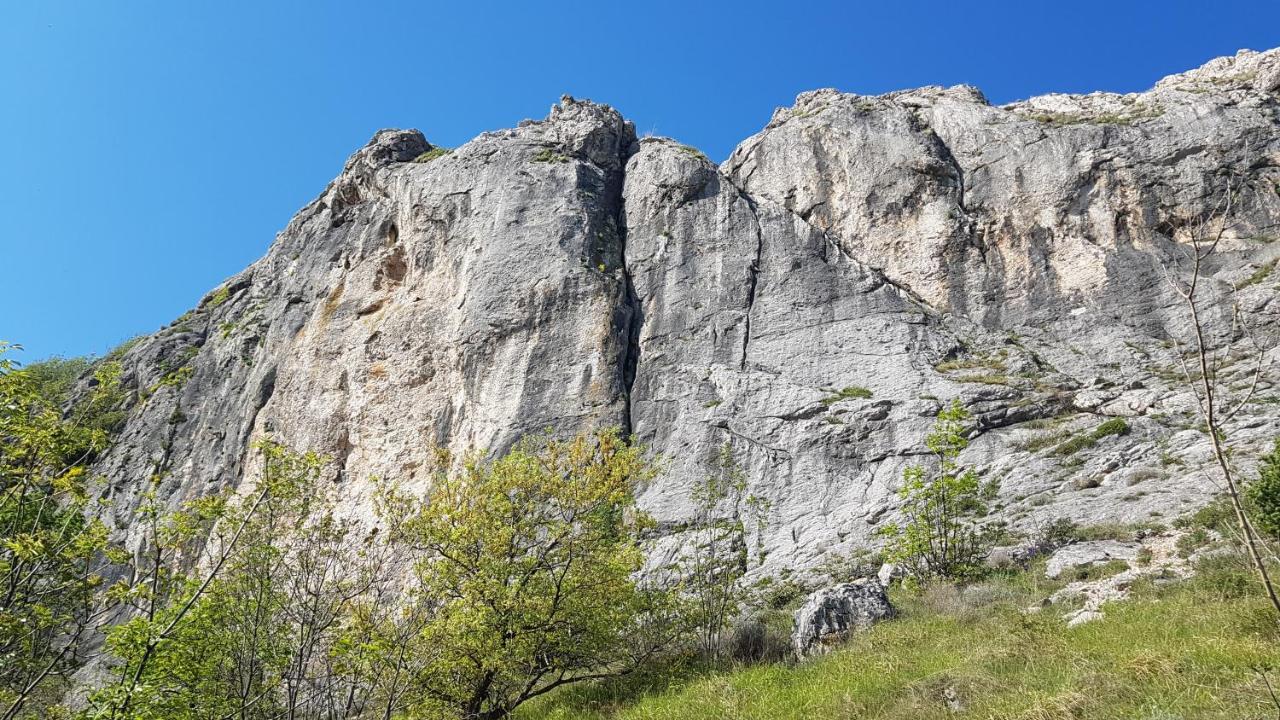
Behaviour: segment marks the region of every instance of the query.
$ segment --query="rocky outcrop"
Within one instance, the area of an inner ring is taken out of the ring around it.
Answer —
[[[1128,564],[1135,561],[1142,546],[1140,543],[1112,540],[1099,540],[1071,544],[1059,549],[1050,556],[1046,565],[1045,576],[1050,579],[1057,579],[1065,573],[1075,570],[1085,570],[1094,566],[1116,561]]]
[[[499,452],[527,433],[620,425],[665,459],[664,472],[643,489],[642,500],[674,544],[689,513],[688,490],[726,443],[771,511],[758,572],[807,567],[875,541],[874,530],[894,514],[902,468],[928,458],[922,439],[941,404],[957,397],[975,417],[966,460],[1001,487],[991,506],[1011,527],[1030,533],[1056,517],[1087,524],[1172,518],[1209,500],[1208,441],[1193,422],[1194,400],[1178,378],[1187,318],[1166,280],[1179,274],[1189,234],[1230,188],[1236,196],[1208,287],[1221,294],[1233,286],[1261,344],[1278,339],[1275,267],[1280,251],[1279,51],[1223,58],[1136,95],[1049,96],[995,108],[974,88],[928,88],[868,97],[825,90],[804,94],[718,166],[693,149],[663,138],[637,138],[633,127],[610,107],[565,97],[544,120],[482,135],[449,153],[438,152],[416,131],[381,131],[280,234],[265,257],[209,293],[194,311],[127,350],[121,359],[136,400],[122,434],[100,461],[119,529],[127,533],[139,496],[153,485],[170,504],[237,485],[254,476],[252,441],[263,435],[329,455],[351,513],[365,514],[373,476],[408,485],[424,483],[432,445]],[[1280,431],[1272,375],[1228,428],[1242,460]],[[1250,337],[1231,332],[1224,306],[1210,308],[1230,385],[1245,382]],[[1124,417],[1124,432],[1096,433],[1103,420]]]
[[[867,629],[877,622],[894,617],[894,610],[882,585],[876,579],[864,578],[850,583],[845,583],[814,592],[795,614],[792,642],[795,655],[800,659],[823,654],[855,632]]]

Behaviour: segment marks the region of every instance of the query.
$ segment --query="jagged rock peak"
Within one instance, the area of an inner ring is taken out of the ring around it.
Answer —
[[[587,160],[608,171],[620,172],[637,139],[634,124],[609,105],[564,95],[543,120],[522,120],[514,130],[496,133],[501,136],[516,136],[545,143],[553,151]],[[495,135],[488,133],[480,137]]]
[[[434,148],[418,129],[383,129],[376,132],[366,145],[354,153],[347,161],[342,172],[343,175],[352,175],[370,172],[392,163],[409,161]]]

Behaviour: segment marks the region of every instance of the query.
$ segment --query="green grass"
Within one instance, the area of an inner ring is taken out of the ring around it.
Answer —
[[[225,303],[230,297],[230,288],[226,286],[223,286],[213,293],[208,302],[208,308],[216,308]]]
[[[911,594],[895,590],[900,616],[854,637],[844,648],[818,660],[798,665],[775,663],[715,671],[696,665],[671,665],[624,680],[571,687],[529,704],[516,715],[524,720],[800,720],[810,718],[878,718],[888,720],[962,718],[1046,720],[1136,718],[1245,718],[1277,716],[1257,668],[1268,668],[1270,683],[1280,683],[1280,632],[1241,564],[1227,571],[1236,583],[1213,576],[1161,588],[1139,582],[1130,601],[1105,605],[1105,619],[1068,629],[1056,607],[1028,615],[1020,609],[1052,590],[1033,573],[982,585],[965,592]],[[964,707],[960,712],[949,711],[943,693],[955,695]]]
[[[1252,275],[1241,282],[1237,289],[1243,289],[1262,282],[1271,274],[1275,267],[1277,261],[1273,260],[1260,266]]]
[[[934,366],[937,372],[945,372],[957,370],[976,369],[984,369],[996,371],[1003,373],[1007,367],[1004,358],[1001,354],[984,355],[980,354],[941,362]]]
[[[846,399],[870,399],[873,395],[872,391],[864,387],[858,386],[848,386],[837,391],[833,394],[822,400],[823,405],[829,406]]]
[[[974,374],[957,377],[956,381],[962,383],[972,383],[994,385],[1007,385],[1012,381],[1009,376],[997,373],[983,373],[981,374]]]
[[[701,151],[694,147],[683,144],[679,146],[679,150],[687,155],[704,162],[710,163],[711,162],[707,156]]]
[[[1056,445],[1071,437],[1070,432],[1060,431],[1054,432],[1046,432],[1035,435],[1025,440],[1013,443],[1016,449],[1031,452],[1037,452],[1048,447]]]
[[[1053,452],[1057,455],[1064,456],[1071,455],[1081,450],[1092,446],[1102,439],[1114,435],[1121,435],[1129,433],[1129,426],[1123,418],[1112,418],[1103,422],[1090,432],[1077,435],[1067,440],[1056,447]]]
[[[569,157],[556,152],[550,148],[543,148],[533,156],[532,161],[538,163],[552,163],[556,164],[569,162]]]
[[[416,157],[413,162],[418,163],[425,163],[443,157],[452,153],[452,149],[441,147],[433,147],[432,149],[425,152]]]

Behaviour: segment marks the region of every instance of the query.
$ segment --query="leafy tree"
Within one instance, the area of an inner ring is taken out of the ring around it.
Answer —
[[[1248,486],[1246,492],[1250,507],[1253,511],[1257,528],[1262,532],[1273,537],[1280,536],[1280,439],[1276,439],[1273,450],[1261,458],[1258,478]]]
[[[325,460],[317,455],[296,453],[269,440],[257,445],[263,473],[247,495],[229,504],[213,498],[163,520],[153,535],[155,547],[169,555],[155,557],[153,574],[130,590],[143,600],[134,619],[112,630],[108,642],[119,660],[120,682],[96,694],[94,717],[113,718],[267,718],[356,717],[367,701],[373,680],[351,673],[352,664],[342,662],[343,641],[361,600],[380,579],[387,578],[389,543],[352,540],[356,522],[336,516],[335,486],[320,479]],[[214,567],[204,575],[185,571],[179,547],[212,522],[213,539],[205,550]]]
[[[958,457],[968,443],[965,434],[965,422],[970,416],[957,400],[939,412],[933,430],[926,438],[926,446],[938,459],[938,470],[931,475],[922,465],[909,466],[904,472],[901,491],[903,521],[885,526],[879,533],[889,540],[885,558],[904,566],[910,576],[918,580],[930,578],[965,579],[980,574],[983,561],[993,543],[993,531],[978,520],[986,512],[982,500],[985,491],[976,472],[959,464]]]
[[[615,431],[606,431],[565,441],[526,442],[496,461],[468,457],[457,472],[439,471],[426,498],[392,497],[391,502],[414,505],[407,524],[407,539],[424,553],[415,568],[420,594],[434,603],[421,635],[422,662],[411,690],[411,716],[459,716],[470,719],[503,718],[523,702],[569,683],[627,673],[660,644],[645,634],[654,625],[644,622],[662,596],[641,586],[635,576],[644,561],[638,537],[652,522],[636,508],[633,487],[652,474],[640,448],[627,444]],[[442,468],[453,462],[444,454]]]
[[[6,353],[17,347],[0,341],[0,718],[14,718],[34,707],[46,706],[56,692],[50,681],[64,679],[79,664],[83,641],[104,612],[96,601],[104,565],[116,555],[108,551],[107,530],[97,516],[84,463],[107,445],[107,428],[90,421],[87,412],[65,419],[62,409],[72,377],[84,367],[47,364],[24,369]],[[83,406],[102,412],[119,405],[118,368],[109,364],[99,368],[95,388]]]
[[[761,541],[769,507],[765,501],[747,492],[747,477],[733,457],[731,447],[726,444],[721,449],[712,472],[694,486],[690,495],[695,511],[688,528],[688,540],[677,559],[675,569],[681,593],[687,603],[686,620],[691,626],[703,656],[718,660],[723,644],[723,634],[738,615],[751,590],[742,583],[751,563],[751,534],[755,535],[756,558],[763,557]]]

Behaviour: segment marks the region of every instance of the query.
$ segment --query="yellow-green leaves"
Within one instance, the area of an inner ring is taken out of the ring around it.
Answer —
[[[422,635],[435,653],[423,672],[417,695],[423,708],[443,708],[467,717],[496,717],[552,687],[595,674],[619,671],[627,665],[647,598],[634,580],[643,560],[637,537],[652,521],[635,507],[634,487],[653,473],[641,450],[610,431],[563,441],[548,438],[522,443],[505,456],[491,461],[472,455],[451,472],[447,455],[430,491],[405,523],[409,543],[424,550],[415,572],[423,595],[438,601]]]
[[[957,400],[939,412],[932,432],[926,437],[925,445],[937,457],[937,470],[931,473],[922,466],[914,465],[904,470],[900,492],[902,521],[887,524],[878,533],[890,541],[886,549],[886,558],[903,565],[916,580],[934,577],[961,579],[973,576],[981,571],[981,562],[991,544],[992,530],[979,524],[977,518],[985,512],[982,503],[983,489],[976,472],[959,464],[959,456],[968,443],[965,423],[970,416]]]
[[[107,563],[108,531],[95,516],[84,465],[107,444],[111,413],[119,411],[119,367],[107,362],[97,367],[95,388],[79,399],[65,418],[62,407],[73,399],[72,387],[90,367],[89,360],[51,360],[24,368],[7,354],[17,347],[0,341],[0,584],[6,591],[0,594],[0,712],[10,717],[40,709],[30,705],[47,678],[56,678],[74,668],[76,645],[91,628],[103,578],[99,570]]]

